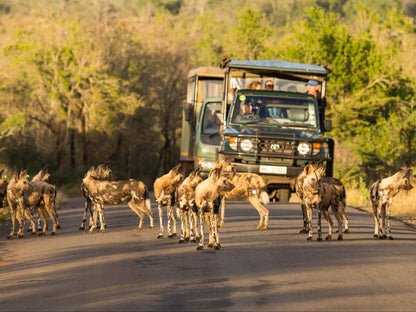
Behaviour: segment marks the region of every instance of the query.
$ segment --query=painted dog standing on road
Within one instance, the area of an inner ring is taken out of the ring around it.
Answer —
[[[217,164],[213,169],[217,168],[221,170],[221,175],[226,177],[230,183],[231,183],[235,186],[231,191],[223,192],[221,202],[221,222],[220,227],[224,227],[225,209],[225,204],[226,200],[235,200],[239,198],[246,198],[254,208],[258,211],[260,219],[256,229],[267,229],[269,225],[269,210],[260,203],[268,204],[269,202],[266,185],[260,175],[253,173],[243,173],[237,172],[235,168],[228,159],[224,159]]]
[[[173,168],[166,174],[156,179],[154,183],[154,193],[155,201],[157,202],[160,222],[160,230],[157,238],[163,238],[164,233],[163,220],[163,206],[167,206],[167,214],[168,222],[167,229],[169,238],[175,237],[177,234],[175,213],[173,208],[175,203],[175,196],[176,190],[183,180],[183,174],[181,173],[182,165],[178,164]],[[171,223],[171,219],[173,223],[173,229]]]
[[[314,164],[307,164],[304,168],[304,170],[300,173],[296,179],[295,184],[295,188],[297,195],[301,202],[301,207],[303,219],[303,227],[299,233],[305,233],[305,234],[309,232],[308,223],[307,209],[304,200],[304,193],[303,188],[304,180],[308,172],[312,170],[316,169],[323,165],[322,161]],[[339,196],[341,198],[346,198],[346,193],[345,188],[342,182],[336,178],[323,176],[322,181],[339,186],[334,190],[340,193]],[[345,212],[346,206],[345,204],[343,208],[340,212],[342,216],[344,223],[344,234],[350,234],[348,219]]]
[[[179,243],[182,243],[186,240],[190,240],[191,242],[195,242],[199,240],[198,227],[198,219],[197,215],[198,211],[197,207],[195,203],[195,190],[198,184],[204,180],[199,176],[202,168],[199,168],[192,171],[179,186],[177,190],[176,196],[177,208],[177,214],[181,221],[181,235]]]
[[[221,175],[221,169],[217,168],[211,169],[211,171],[207,179],[198,184],[195,191],[195,202],[199,212],[200,228],[200,241],[197,250],[202,250],[204,247],[204,221],[207,222],[209,229],[209,242],[208,247],[218,249],[221,247],[219,238],[218,227],[220,196],[225,192],[231,191],[234,187],[234,185],[228,181],[226,177]]]
[[[375,223],[375,230],[373,236],[374,238],[387,239],[393,239],[390,226],[390,218],[392,199],[398,194],[400,190],[411,190],[413,187],[410,182],[412,171],[411,169],[404,169],[389,177],[379,180],[372,184],[370,191],[370,195]],[[386,229],[386,220],[387,222],[387,232]]]
[[[318,241],[322,241],[321,216],[322,213],[328,223],[329,229],[326,240],[332,239],[332,230],[333,224],[328,211],[330,206],[338,222],[339,229],[338,232],[338,240],[343,240],[342,225],[342,214],[345,210],[346,204],[345,190],[343,185],[324,180],[323,175],[325,171],[325,167],[321,165],[316,168],[314,167],[305,167],[306,173],[303,184],[303,197],[306,208],[308,221],[308,241],[312,240],[312,236],[313,232],[312,227],[312,210],[316,209],[318,216]]]

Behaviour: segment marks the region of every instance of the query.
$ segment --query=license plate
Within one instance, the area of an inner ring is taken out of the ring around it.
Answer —
[[[287,167],[279,166],[272,166],[260,165],[260,170],[259,168],[260,173],[277,174],[287,174]]]

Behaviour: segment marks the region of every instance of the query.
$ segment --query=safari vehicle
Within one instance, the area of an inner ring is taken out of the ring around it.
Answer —
[[[326,98],[325,93],[329,70],[320,66],[274,60],[267,61],[231,61],[226,64],[225,87],[223,102],[228,104],[223,106],[222,114],[224,123],[221,133],[222,141],[219,153],[230,158],[232,163],[238,172],[248,172],[260,174],[267,185],[270,197],[274,197],[282,202],[288,202],[291,192],[295,191],[295,179],[303,169],[303,165],[309,162],[322,160],[326,162],[326,176],[332,176],[333,172],[334,140],[323,137],[325,132],[331,130],[331,121],[325,119]],[[307,93],[307,83],[311,80],[320,87],[318,97]],[[262,88],[258,90],[246,89],[251,81],[260,81]],[[264,90],[265,82],[270,80],[274,83],[274,90]],[[232,101],[228,103],[228,94],[229,90],[234,90],[235,94]],[[242,111],[246,111],[246,115],[242,115]]]
[[[182,120],[182,126],[181,149],[180,160],[184,167],[186,173],[198,167],[202,168],[201,176],[206,177],[211,169],[218,161],[218,152],[221,141],[220,129],[221,119],[216,116],[221,116],[222,106],[222,102],[224,71],[217,67],[199,67],[190,71],[188,75],[187,94],[187,98],[184,106]]]

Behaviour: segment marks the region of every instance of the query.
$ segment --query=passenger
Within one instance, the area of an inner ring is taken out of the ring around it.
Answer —
[[[319,82],[316,80],[309,80],[307,86],[307,93],[310,94],[314,95],[317,99],[319,96]]]
[[[228,93],[228,103],[231,103],[234,97],[235,91],[236,93],[237,88],[231,88]]]
[[[272,80],[267,80],[265,83],[265,89],[268,90],[272,90],[274,89],[274,85]]]
[[[261,87],[261,83],[258,81],[252,81],[252,82],[248,84],[246,88],[249,89],[254,89],[259,90],[263,87]]]

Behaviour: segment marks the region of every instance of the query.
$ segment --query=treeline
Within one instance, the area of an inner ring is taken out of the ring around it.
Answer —
[[[237,59],[277,59],[323,65],[330,64],[333,68],[328,88],[329,117],[333,120],[333,132],[327,133],[336,139],[335,175],[351,185],[363,180],[368,182],[404,166],[414,167],[416,126],[414,104],[416,65],[412,55],[416,44],[414,20],[408,16],[414,8],[413,1],[368,1],[324,0],[251,1],[141,0],[83,2],[57,0],[53,1],[5,1],[1,1],[0,62],[2,78],[0,82],[0,161],[10,174],[16,169],[27,168],[34,173],[47,164],[60,185],[78,184],[89,166],[111,159],[113,169],[120,178],[140,178],[150,187],[157,176],[173,167],[179,160],[181,112],[186,93],[186,75],[191,68],[204,65],[216,65],[224,55]]]

